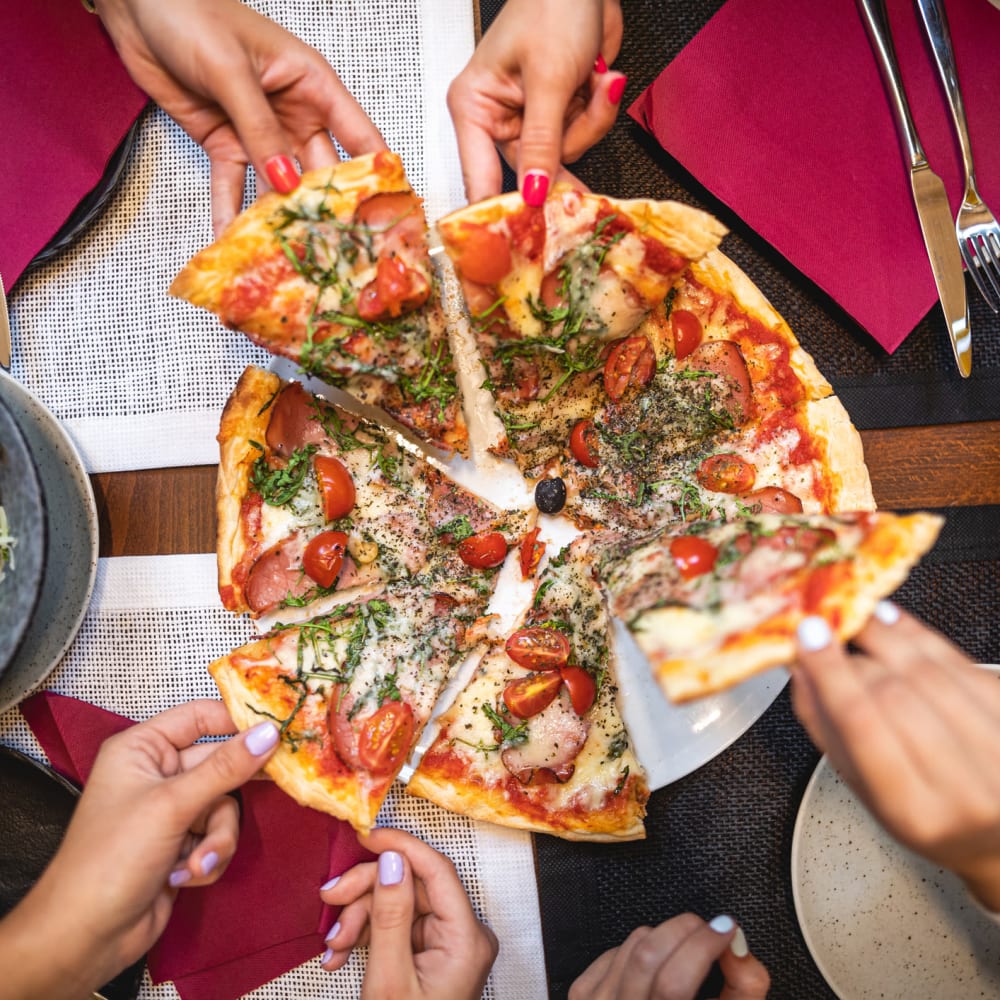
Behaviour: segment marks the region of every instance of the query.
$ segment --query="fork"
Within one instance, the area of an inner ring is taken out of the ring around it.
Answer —
[[[964,107],[959,87],[957,72],[947,18],[941,0],[916,0],[933,52],[943,84],[960,144],[965,173],[965,192],[956,221],[956,233],[964,262],[979,291],[994,312],[1000,312],[1000,225],[981,198],[976,186],[972,153]]]

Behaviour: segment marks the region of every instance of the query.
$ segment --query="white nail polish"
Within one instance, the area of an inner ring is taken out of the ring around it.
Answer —
[[[828,624],[823,618],[816,616],[810,616],[802,619],[797,628],[798,641],[803,650],[810,652],[822,650],[829,646],[832,640],[832,633]]]
[[[883,600],[878,602],[874,610],[874,617],[886,625],[893,625],[900,620],[900,611],[897,605],[887,600]]]
[[[734,956],[741,958],[745,957],[749,954],[749,950],[744,933],[741,927],[737,926],[736,932],[730,944],[730,949]]]
[[[709,922],[709,927],[714,931],[721,934],[729,933],[736,926],[734,921],[730,916],[722,914],[715,917]]]

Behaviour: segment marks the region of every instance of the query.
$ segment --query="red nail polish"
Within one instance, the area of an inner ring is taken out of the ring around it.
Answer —
[[[285,155],[277,155],[266,161],[265,168],[268,180],[274,190],[283,194],[291,193],[299,184],[299,175],[291,158]]]
[[[621,100],[623,96],[627,81],[627,77],[623,76],[616,79],[609,85],[608,98],[612,104],[618,104]]]
[[[608,69],[607,63],[602,55],[598,54],[597,58],[594,65],[594,72],[601,74],[606,73]]]
[[[526,173],[522,189],[522,196],[525,203],[531,207],[538,207],[544,204],[549,184],[548,175],[542,171],[533,170]]]

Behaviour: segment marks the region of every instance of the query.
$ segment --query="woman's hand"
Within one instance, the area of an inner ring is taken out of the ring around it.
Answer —
[[[321,54],[273,22],[234,0],[98,0],[97,10],[133,80],[205,150],[211,160],[213,225],[217,236],[241,207],[247,164],[253,164],[260,182],[286,193],[298,185],[296,158],[305,170],[330,165],[338,160],[331,132],[352,156],[386,148],[380,133]]]
[[[656,927],[640,927],[633,931],[623,944],[602,954],[574,981],[569,992],[569,1000],[679,1000],[695,997],[716,961],[726,982],[719,1000],[765,1000],[770,984],[769,976],[764,966],[749,953],[743,933],[730,917],[722,915],[706,922],[690,912],[673,917]]]
[[[239,822],[238,802],[227,794],[247,781],[262,767],[278,743],[278,729],[268,721],[224,743],[194,743],[203,736],[230,734],[236,730],[223,703],[204,699],[180,705],[112,737],[103,744],[59,850],[35,887],[0,926],[0,965],[5,971],[5,988],[20,997],[56,998],[86,995],[143,955],[163,931],[180,887],[204,885],[219,879],[235,852]]]
[[[959,875],[988,910],[1000,910],[1000,679],[979,668],[945,638],[888,602],[880,603],[873,618],[854,640],[861,653],[852,656],[833,638],[825,620],[808,617],[799,628],[800,664],[793,674],[793,705],[809,735],[888,832],[909,848]]]
[[[323,967],[332,971],[345,965],[354,946],[369,944],[369,958],[361,997],[371,1000],[435,1000],[446,997],[450,1000],[479,1000],[499,948],[493,931],[479,921],[450,860],[421,841],[401,831],[382,827],[361,840],[365,847],[380,855],[378,861],[357,865],[335,881],[324,886],[320,895],[327,904],[343,907],[339,920],[328,935]]]
[[[608,132],[615,119],[627,79],[606,68],[618,55],[623,32],[620,0],[508,0],[465,67],[448,88],[448,103],[455,127],[467,197],[471,203],[501,192],[502,172],[497,146],[518,173],[518,188],[529,205],[542,204],[551,180],[559,176],[561,164],[573,162]]]

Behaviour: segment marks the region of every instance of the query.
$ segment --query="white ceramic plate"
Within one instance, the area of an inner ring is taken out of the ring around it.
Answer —
[[[48,523],[48,551],[39,600],[20,647],[0,678],[0,712],[15,704],[40,685],[64,655],[80,627],[92,595],[98,560],[98,517],[90,481],[74,445],[54,416],[13,378],[0,371],[0,393],[19,426],[34,459],[46,500]]]
[[[791,872],[795,908],[804,938],[822,975],[841,1000],[956,1000],[1000,997],[1000,927],[979,911],[955,876],[905,850],[883,831],[823,757],[806,788],[792,837]]]

